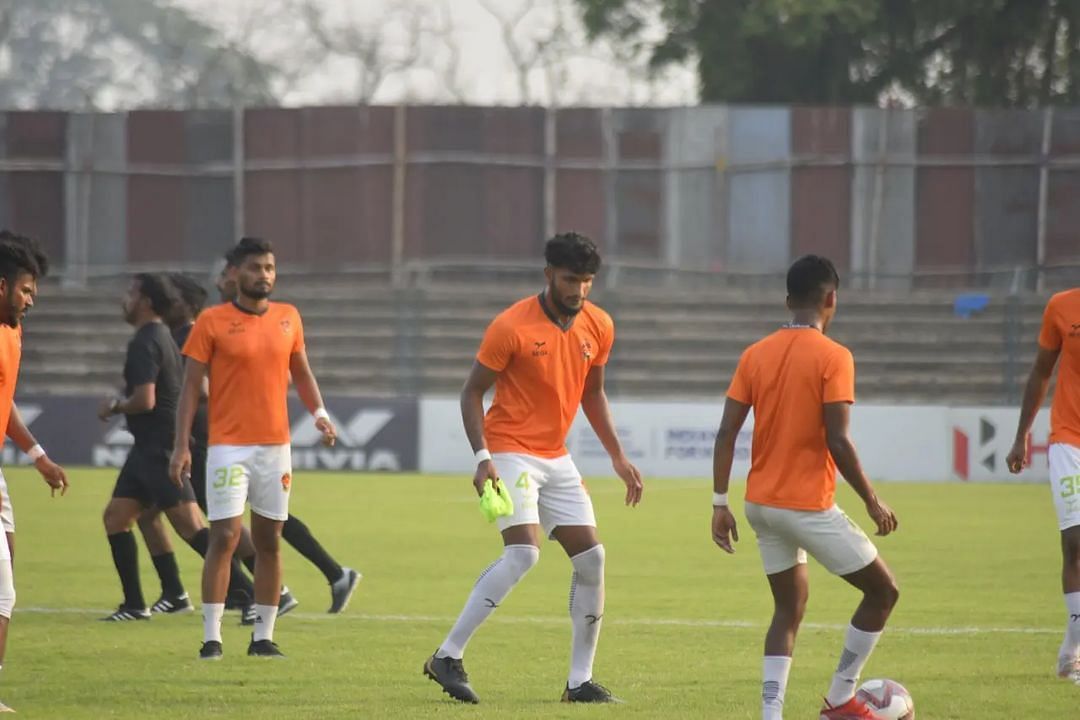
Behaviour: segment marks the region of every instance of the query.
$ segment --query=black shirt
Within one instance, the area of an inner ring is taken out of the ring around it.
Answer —
[[[208,448],[208,406],[205,398],[200,398],[194,419],[191,432],[191,443],[193,448]],[[182,349],[194,325],[193,323],[173,330],[172,335],[178,348]],[[181,359],[186,363],[186,358]]]
[[[150,322],[138,329],[128,346],[124,369],[124,375],[126,396],[130,397],[136,387],[150,383],[155,384],[155,407],[149,412],[126,415],[128,429],[134,437],[136,445],[151,448],[172,449],[176,413],[181,385],[181,356],[167,328],[161,322]]]

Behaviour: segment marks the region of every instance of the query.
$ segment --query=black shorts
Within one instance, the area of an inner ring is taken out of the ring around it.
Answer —
[[[193,489],[196,502],[203,512],[207,513],[206,504],[206,480],[207,458],[208,448],[204,445],[197,445],[193,444],[191,448],[192,459],[191,462],[191,474],[190,483]]]
[[[144,448],[136,445],[131,450],[117,480],[112,497],[135,499],[145,506],[155,506],[159,509],[166,510],[185,502],[195,502],[195,495],[191,481],[185,481],[183,488],[178,488],[169,480],[169,466],[171,451],[161,448]]]

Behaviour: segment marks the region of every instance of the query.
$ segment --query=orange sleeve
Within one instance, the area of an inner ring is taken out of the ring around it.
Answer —
[[[614,341],[615,334],[613,321],[608,317],[603,328],[603,334],[600,340],[600,346],[596,360],[591,364],[594,366],[603,366],[607,364]]]
[[[491,323],[486,331],[477,354],[476,358],[481,364],[490,369],[499,372],[505,369],[510,362],[516,347],[516,336],[511,325],[497,318]]]
[[[834,403],[838,402],[855,403],[855,371],[853,354],[845,348],[839,348],[828,360],[825,369],[823,399],[823,403]]]
[[[202,314],[197,319],[182,349],[184,355],[204,364],[209,364],[213,353],[213,339],[210,319],[206,314]]]
[[[291,353],[297,353],[303,351],[305,348],[305,341],[302,320],[298,311],[294,309],[293,312],[296,331],[294,334],[294,340]]]
[[[748,349],[743,354],[740,359],[727,391],[727,397],[746,405],[753,405],[753,397],[750,364],[750,353]]]
[[[1039,347],[1049,350],[1060,350],[1062,346],[1062,338],[1057,321],[1057,308],[1053,298],[1051,298],[1044,311],[1042,324],[1038,340]]]

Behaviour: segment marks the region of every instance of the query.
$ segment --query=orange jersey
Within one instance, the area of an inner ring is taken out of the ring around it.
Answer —
[[[3,323],[0,327],[0,426],[3,430],[1,437],[6,436],[7,428],[14,402],[14,398],[21,360],[21,339],[22,331],[21,326],[13,328]]]
[[[1038,342],[1043,349],[1060,351],[1057,387],[1052,401],[1050,443],[1067,443],[1080,448],[1080,288],[1054,295],[1047,304]]]
[[[796,510],[817,511],[829,509],[834,504],[836,465],[827,447],[823,404],[839,402],[854,403],[854,360],[849,350],[813,328],[784,328],[749,347],[741,357],[727,394],[732,400],[753,406],[755,420],[752,445],[752,463],[747,483],[746,500],[759,504]]]
[[[481,364],[499,373],[495,385],[495,397],[485,419],[485,435],[490,452],[515,452],[543,458],[554,458],[567,454],[565,439],[579,407],[586,378],[590,368],[607,364],[614,337],[614,325],[609,315],[592,303],[587,302],[566,331],[549,315],[539,296],[531,296],[519,301],[497,316],[486,332],[477,355]]]
[[[209,373],[209,445],[276,445],[289,443],[290,437],[287,403],[291,355],[305,349],[301,317],[294,306],[272,302],[265,313],[259,315],[243,310],[231,302],[207,309],[199,315],[183,348],[184,355],[207,365]]]

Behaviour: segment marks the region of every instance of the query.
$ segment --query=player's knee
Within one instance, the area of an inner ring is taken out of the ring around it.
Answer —
[[[605,548],[601,543],[587,550],[572,557],[571,561],[579,583],[590,585],[598,585],[603,583],[605,562]]]
[[[539,548],[532,545],[509,545],[504,548],[503,560],[518,578],[522,577],[533,567],[537,564],[540,554]]]
[[[898,585],[893,577],[889,577],[879,588],[875,589],[874,596],[883,609],[891,611],[895,606],[899,600],[900,592]]]
[[[124,515],[111,505],[107,505],[103,513],[103,523],[107,533],[110,535],[125,532],[131,529],[132,520]]]

